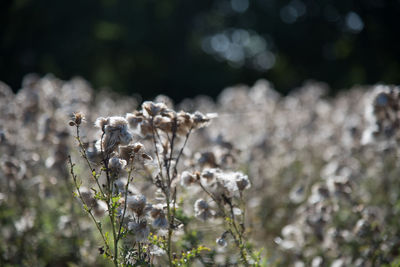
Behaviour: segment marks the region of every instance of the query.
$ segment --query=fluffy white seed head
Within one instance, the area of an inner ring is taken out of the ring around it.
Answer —
[[[167,109],[167,106],[163,103],[155,103],[151,101],[145,101],[142,105],[143,110],[145,114],[146,115],[155,117],[153,116],[155,116],[159,114],[163,111]]]
[[[147,239],[150,233],[150,230],[147,224],[147,222],[146,220],[142,220],[139,222],[129,222],[128,225],[128,229],[132,231],[134,234],[136,242],[143,242],[147,241]]]
[[[102,130],[104,129],[107,124],[109,124],[110,120],[109,122],[109,118],[100,117],[98,118],[97,118],[95,122],[95,126]]]
[[[246,189],[249,189],[251,186],[248,176],[243,174],[239,172],[237,172],[235,173],[236,179],[236,183],[239,190],[242,191]]]
[[[196,175],[191,173],[187,171],[183,171],[181,175],[181,185],[185,187],[193,185],[197,181],[196,176]]]
[[[153,226],[156,228],[167,228],[168,226],[168,222],[165,215],[164,209],[164,205],[159,204],[154,206],[153,205],[151,212],[150,210],[150,215],[153,220]]]
[[[132,140],[132,136],[128,129],[128,123],[126,119],[122,117],[115,116],[115,117],[104,118],[100,118],[96,120],[96,125],[101,126],[104,133],[102,147],[100,145],[100,141],[97,145],[99,151],[103,150],[106,154],[110,154],[112,152],[120,145],[128,145]]]
[[[201,219],[199,220],[205,221],[213,217],[215,213],[214,212],[206,201],[202,199],[198,199],[195,203],[194,208],[196,218]]]
[[[125,168],[127,163],[126,161],[117,157],[113,157],[111,158],[110,159],[108,165],[112,172],[118,172]]]
[[[147,212],[151,209],[151,206],[150,205],[146,205],[146,197],[143,195],[137,195],[133,196],[128,196],[127,201],[127,205],[129,210],[134,213],[138,218],[146,216]]]

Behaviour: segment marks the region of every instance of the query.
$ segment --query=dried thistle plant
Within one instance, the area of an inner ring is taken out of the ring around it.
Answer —
[[[223,217],[225,229],[217,244],[226,244],[229,234],[234,241],[244,265],[257,265],[260,261],[251,250],[246,240],[244,221],[245,211],[241,209],[243,200],[243,191],[251,186],[247,176],[237,172],[224,172],[219,169],[200,170],[194,173],[180,170],[180,164],[189,138],[192,132],[208,125],[215,114],[189,113],[183,111],[177,112],[167,107],[164,103],[144,102],[141,110],[129,113],[124,117],[101,117],[96,120],[95,126],[100,129],[100,135],[94,146],[90,149],[81,140],[80,131],[84,116],[80,113],[75,113],[69,125],[76,128],[76,138],[82,158],[90,174],[93,186],[90,192],[82,189],[82,183],[88,183],[79,179],[74,170],[75,165],[69,157],[70,170],[76,189],[76,195],[81,201],[85,210],[96,226],[104,243],[100,252],[113,261],[115,266],[127,266],[131,264],[154,264],[154,257],[164,255],[169,266],[179,266],[194,258],[199,257],[210,249],[202,245],[192,248],[187,252],[178,254],[179,245],[174,240],[174,233],[184,225],[179,217],[183,216],[179,207],[180,192],[190,185],[197,185],[209,200],[198,199],[194,206],[195,217],[205,221],[215,217]],[[147,198],[139,192],[133,193],[129,191],[130,186],[138,181],[134,179],[142,174],[138,169],[145,170],[144,176],[152,184],[159,196],[153,196],[153,203],[148,202]],[[104,217],[108,217],[107,227],[98,215],[99,202],[105,203]],[[149,150],[139,140],[151,144]],[[209,201],[216,207],[217,211],[210,207]],[[163,262],[162,258],[157,262]]]

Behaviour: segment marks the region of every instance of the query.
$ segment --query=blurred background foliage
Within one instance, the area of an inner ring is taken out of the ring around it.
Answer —
[[[87,79],[96,87],[108,86],[117,91],[129,94],[137,93],[147,98],[163,93],[177,100],[199,94],[215,96],[226,86],[238,83],[252,84],[259,78],[269,79],[282,94],[302,84],[305,79],[313,79],[327,82],[335,91],[355,84],[400,83],[400,60],[398,18],[400,11],[400,0],[366,0],[362,1],[340,0],[204,0],[200,1],[168,0],[89,0],[83,1],[3,0],[0,5],[0,80],[4,81],[17,91],[24,75],[31,72],[42,74],[50,72],[63,79],[68,79],[75,75],[80,75]]]

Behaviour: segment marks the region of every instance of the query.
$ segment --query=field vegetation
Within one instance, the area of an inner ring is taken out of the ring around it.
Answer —
[[[239,85],[227,88],[216,99],[200,96],[177,103],[164,94],[148,101],[104,91],[94,91],[84,79],[77,77],[65,82],[51,75],[42,77],[27,75],[23,80],[21,89],[15,94],[4,82],[0,84],[0,266],[314,266],[399,266],[400,228],[400,168],[398,143],[400,139],[400,90],[397,86],[381,85],[357,87],[330,97],[326,83],[309,82],[286,96],[280,95],[268,81],[260,80],[251,86]]]

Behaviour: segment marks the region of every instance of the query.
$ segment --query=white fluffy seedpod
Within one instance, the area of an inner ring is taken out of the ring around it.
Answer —
[[[128,179],[126,178],[120,178],[114,182],[114,189],[116,194],[120,193],[121,195],[125,195],[126,190],[126,186],[128,182]],[[131,183],[129,183],[127,190],[127,192],[129,196],[136,195],[140,193],[138,189]],[[123,200],[125,199],[123,198],[122,198]]]
[[[160,204],[153,206],[151,212],[150,210],[150,215],[153,220],[153,226],[157,228],[167,228],[168,226],[168,222],[165,215],[164,209],[164,205]]]
[[[236,182],[236,173],[229,172],[227,173],[222,173],[217,177],[218,183],[222,188],[226,197],[232,197],[236,195],[239,190],[238,186]]]
[[[128,130],[128,123],[126,119],[122,117],[114,116],[116,117],[110,117],[106,119],[104,118],[100,118],[96,120],[96,125],[101,126],[104,133],[102,147],[100,147],[100,142],[97,143],[98,148],[99,151],[103,150],[106,154],[110,154],[112,152],[120,145],[127,145],[131,142],[132,138],[131,134]]]
[[[146,216],[147,213],[150,209],[151,211],[151,205],[147,205],[146,202],[146,197],[143,195],[137,195],[133,196],[128,196],[127,201],[127,205],[129,210],[132,212],[139,218]]]
[[[107,124],[109,124],[109,118],[100,117],[98,118],[97,118],[95,122],[95,126],[102,130],[104,129]]]
[[[100,141],[98,141],[94,144],[91,144],[86,151],[86,153],[87,157],[90,162],[97,163],[101,162],[102,158],[101,157],[101,153],[98,149],[99,146],[100,148]]]
[[[110,121],[109,125],[107,125],[105,130],[106,134],[114,134],[119,139],[119,143],[123,145],[127,145],[132,139],[132,135],[129,133],[128,128],[128,123],[126,119],[122,117],[114,116],[116,117],[109,117]]]
[[[121,158],[127,161],[128,161],[136,155],[143,150],[144,146],[142,143],[138,142],[136,142],[136,143],[125,146],[119,146],[119,154]]]
[[[211,119],[218,117],[216,113],[209,113],[205,115],[198,111],[196,111],[192,116],[193,120],[194,128],[197,129],[207,126],[211,121]]]
[[[146,220],[142,220],[138,223],[134,222],[129,222],[128,225],[128,229],[132,231],[133,231],[135,238],[136,242],[143,242],[147,241],[148,235],[150,234],[150,230],[147,224],[147,222]]]
[[[192,115],[189,113],[182,111],[181,111],[177,113],[177,134],[182,136],[186,135],[193,126],[193,122]]]
[[[143,114],[140,112],[136,112],[134,113],[127,113],[125,117],[125,118],[129,124],[129,125],[132,129],[136,129],[143,120]]]
[[[202,199],[198,199],[195,203],[194,208],[196,218],[205,221],[213,217],[214,216],[214,212],[206,201]]]
[[[243,174],[239,172],[237,172],[235,173],[236,179],[236,183],[239,190],[242,191],[246,189],[249,189],[251,186],[248,176]]]
[[[124,160],[117,157],[113,157],[109,159],[108,167],[114,172],[118,172],[122,170],[126,167],[127,162]]]
[[[143,110],[145,115],[147,115],[153,117],[159,114],[168,108],[164,103],[155,103],[151,101],[145,101],[142,105]]]
[[[221,170],[216,168],[206,168],[208,169],[204,169],[201,174],[201,177],[206,180],[207,184],[209,184],[215,181],[216,177],[221,173]]]
[[[196,175],[191,173],[187,171],[183,171],[181,175],[181,185],[185,187],[190,186],[196,183],[197,179],[196,180]]]
[[[143,120],[140,124],[140,133],[143,137],[153,134],[153,128],[151,122],[148,120]]]
[[[133,149],[134,151],[134,149],[133,145],[129,145],[125,146],[119,146],[119,156],[126,161],[129,161],[134,154]]]
[[[173,122],[171,118],[159,115],[157,115],[154,119],[154,123],[155,127],[156,127],[162,131],[169,133],[173,132],[172,131],[173,126]]]

